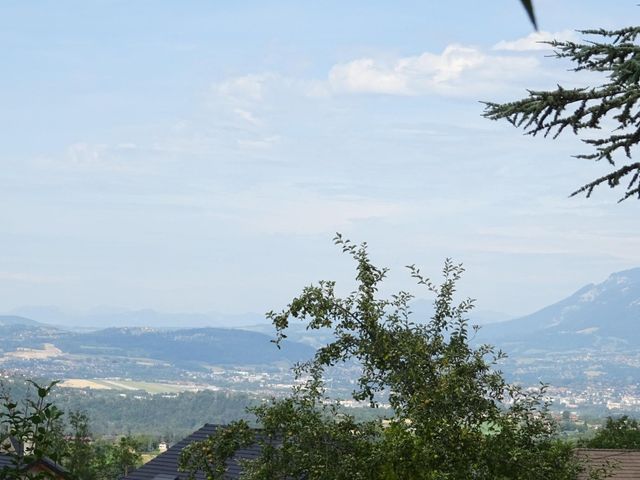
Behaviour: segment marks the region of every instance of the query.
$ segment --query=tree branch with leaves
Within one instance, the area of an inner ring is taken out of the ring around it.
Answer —
[[[315,357],[295,367],[296,383],[289,397],[274,399],[251,409],[261,430],[248,439],[246,424],[233,424],[204,442],[193,445],[183,457],[184,467],[194,475],[203,456],[219,464],[200,468],[210,480],[222,477],[233,452],[225,447],[257,443],[262,451],[257,458],[245,461],[243,478],[250,480],[297,479],[314,480],[473,479],[482,480],[573,480],[585,467],[573,456],[572,447],[555,439],[555,424],[548,414],[545,387],[531,391],[506,382],[497,365],[504,354],[487,345],[473,346],[469,340],[475,329],[468,324],[467,315],[473,306],[471,298],[456,302],[456,287],[465,269],[449,260],[445,261],[440,285],[428,279],[414,266],[409,266],[410,276],[434,298],[434,314],[428,319],[414,319],[411,312],[412,294],[402,291],[385,298],[379,293],[388,271],[372,263],[366,244],[356,245],[338,235],[335,243],[356,263],[356,287],[346,296],[337,295],[335,282],[326,281],[306,287],[284,310],[268,314],[277,331],[277,344],[284,338],[291,322],[303,321],[310,330],[330,328],[334,338],[316,351]],[[359,371],[351,397],[381,414],[377,419],[362,421],[350,414],[326,387],[325,380],[332,367],[345,363]],[[391,405],[386,411],[378,410],[382,402]]]
[[[11,457],[12,467],[0,470],[0,479],[33,479],[50,478],[49,474],[45,471],[33,473],[31,468],[33,464],[46,458],[59,464],[63,452],[59,449],[62,439],[60,419],[64,413],[49,400],[50,392],[58,382],[52,382],[45,386],[28,379],[30,385],[36,393],[35,398],[28,397],[22,402],[14,401],[7,392],[3,393],[0,404],[0,424],[3,428],[3,433],[0,440],[3,450]]]

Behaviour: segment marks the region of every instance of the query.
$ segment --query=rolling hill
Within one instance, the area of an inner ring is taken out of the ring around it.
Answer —
[[[314,354],[314,348],[292,341],[285,342],[282,349],[278,349],[270,340],[274,337],[262,333],[235,329],[213,328],[198,328],[169,330],[144,327],[122,328],[111,328],[84,333],[65,330],[21,317],[0,317],[0,353],[6,353],[21,349],[40,349],[45,344],[50,344],[66,353],[93,356],[105,356],[155,359],[176,365],[217,364],[269,364],[283,361],[291,363],[309,358]]]
[[[196,363],[211,364],[268,364],[280,361],[294,362],[310,358],[315,351],[309,346],[294,342],[288,342],[279,350],[271,341],[272,337],[258,332],[217,328],[206,328],[171,330],[162,330],[147,328],[111,328],[94,332],[68,335],[55,342],[55,346],[68,353],[90,355],[108,355],[130,357],[149,358],[166,361],[176,365]]]
[[[43,325],[41,323],[26,317],[14,315],[0,315],[0,327],[15,326],[29,326],[34,327]]]

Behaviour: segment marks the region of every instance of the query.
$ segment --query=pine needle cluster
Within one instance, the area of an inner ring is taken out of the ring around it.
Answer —
[[[577,158],[597,161],[606,160],[613,168],[611,172],[584,185],[573,192],[571,196],[583,193],[590,197],[595,188],[601,185],[608,185],[611,189],[622,185],[625,191],[620,201],[633,197],[640,198],[640,162],[632,161],[632,151],[640,141],[640,48],[638,42],[640,27],[630,27],[612,31],[602,29],[582,30],[578,32],[592,39],[581,43],[569,41],[547,41],[554,49],[554,56],[561,59],[567,58],[576,64],[574,71],[602,72],[607,80],[597,87],[565,88],[559,85],[555,90],[545,91],[529,90],[526,98],[504,104],[485,102],[485,117],[494,120],[505,119],[516,127],[525,129],[525,134],[556,138],[565,131],[571,131],[592,148],[590,152],[576,155]]]

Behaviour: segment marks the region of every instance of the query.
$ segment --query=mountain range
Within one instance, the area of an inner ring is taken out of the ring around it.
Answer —
[[[494,345],[511,354],[554,352],[563,352],[575,350],[612,351],[640,350],[640,267],[611,274],[603,283],[586,285],[568,297],[528,315],[509,320],[497,312],[470,312],[470,323],[482,326],[475,341]],[[307,331],[302,323],[292,323],[287,334],[290,339],[318,347],[331,338],[330,331]],[[412,302],[411,308],[413,321],[422,322],[433,314],[432,305],[423,299]],[[242,328],[268,333],[273,327],[264,324]]]
[[[287,344],[279,351],[270,341],[273,337],[273,327],[267,324],[263,316],[251,314],[235,317],[236,322],[226,320],[226,325],[235,324],[238,328],[215,328],[210,326],[213,318],[220,324],[222,317],[212,314],[192,315],[162,314],[150,310],[132,311],[92,311],[90,316],[95,324],[115,327],[82,331],[56,327],[25,316],[15,315],[0,316],[0,351],[8,352],[17,348],[39,348],[44,343],[49,343],[67,353],[143,357],[174,362],[233,363],[269,363],[281,360],[292,362],[311,357],[315,348],[330,339],[330,331],[310,332],[302,324],[292,325]],[[603,283],[586,285],[568,297],[529,315],[515,319],[491,323],[485,321],[477,337],[478,341],[491,343],[513,355],[535,352],[563,352],[575,350],[617,351],[640,350],[640,267],[611,274]],[[431,307],[425,301],[417,301],[413,307],[416,319],[429,318]],[[165,325],[176,326],[185,324],[206,324],[195,328],[158,328]],[[66,317],[69,324],[79,326],[80,316],[71,321]],[[49,309],[47,318],[56,321],[50,317],[55,309]]]
[[[601,351],[614,350],[640,349],[640,267],[611,274],[603,283],[586,285],[568,297],[529,315],[508,321],[484,326],[479,334],[480,340],[490,342],[511,353],[525,352],[529,350],[550,351],[584,349],[592,349]]]
[[[182,312],[173,313],[161,312],[151,309],[140,309],[134,310],[123,308],[106,306],[93,308],[82,312],[68,311],[55,306],[24,306],[10,311],[7,315],[16,316],[36,319],[41,322],[66,328],[79,329],[91,329],[111,327],[138,327],[175,328],[217,327],[232,328],[249,325],[268,324],[264,315],[256,313],[226,314],[215,312],[198,313]]]

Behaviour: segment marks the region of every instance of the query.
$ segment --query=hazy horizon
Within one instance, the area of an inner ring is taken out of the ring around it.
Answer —
[[[568,71],[569,63],[551,58],[539,40],[580,38],[575,29],[624,27],[638,8],[633,2],[535,1],[541,31],[535,34],[518,0],[505,0],[481,6],[470,0],[451,3],[413,2],[327,2],[316,6],[288,1],[234,3],[47,1],[36,4],[9,1],[0,5],[3,110],[0,117],[5,135],[0,161],[0,313],[26,306],[54,305],[64,310],[83,311],[102,305],[167,312],[225,312],[229,315],[280,309],[307,284],[331,278],[348,291],[353,282],[352,264],[330,241],[337,230],[355,242],[368,241],[374,262],[391,268],[389,291],[408,289],[424,298],[402,266],[414,263],[435,281],[447,256],[467,268],[459,294],[476,298],[478,311],[506,312],[512,318],[532,313],[618,271],[640,266],[637,199],[617,204],[619,192],[598,188],[590,199],[567,196],[586,181],[606,173],[609,166],[570,157],[586,149],[571,136],[555,140],[528,137],[505,123],[483,120],[481,100],[502,101],[521,98],[527,89],[575,85],[603,80]]]

